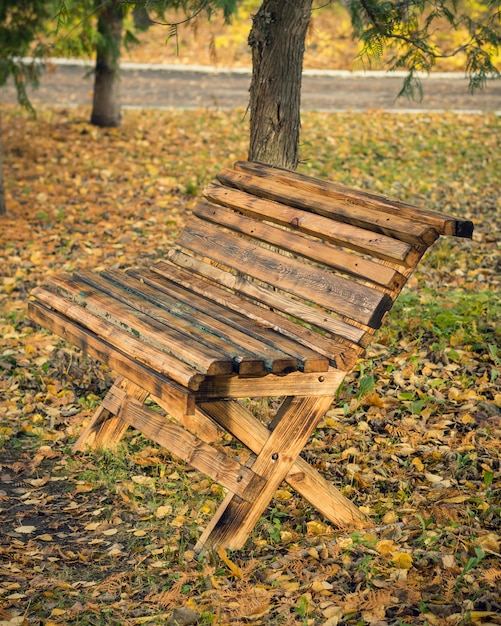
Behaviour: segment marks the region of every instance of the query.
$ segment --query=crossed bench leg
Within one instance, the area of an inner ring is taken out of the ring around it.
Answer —
[[[133,426],[177,456],[208,475],[227,488],[229,492],[197,543],[196,551],[212,547],[241,548],[273,497],[281,482],[285,480],[335,526],[359,528],[369,524],[357,508],[313,468],[299,456],[319,421],[331,405],[334,396],[287,396],[269,428],[263,424],[247,409],[235,399],[204,401],[196,404],[192,416],[177,408],[175,404],[152,398],[179,422],[174,423],[143,405],[149,393],[131,381],[119,377],[74,445],[75,452],[90,447],[113,447],[120,441],[129,426]],[[240,441],[255,455],[248,467],[242,466],[211,446],[226,431]]]

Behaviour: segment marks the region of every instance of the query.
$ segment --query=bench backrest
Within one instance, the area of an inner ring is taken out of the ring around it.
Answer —
[[[442,234],[471,238],[472,223],[350,188],[258,163],[238,162],[233,170],[225,170],[217,176],[218,182],[209,185],[204,192],[206,200],[199,203],[166,260],[155,264],[152,271],[176,278],[194,291],[269,328],[279,331],[286,338],[298,341],[312,350],[310,367],[313,372],[323,369],[321,361],[344,370],[352,367],[361,351],[365,348],[425,251]]]

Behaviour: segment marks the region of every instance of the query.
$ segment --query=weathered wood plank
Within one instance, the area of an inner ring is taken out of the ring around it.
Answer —
[[[278,181],[271,177],[256,176],[232,170],[225,170],[217,175],[219,181],[225,185],[234,187],[255,195],[307,210],[320,215],[372,231],[382,233],[399,240],[407,242],[419,247],[428,247],[439,235],[437,231],[429,225],[390,214],[371,210],[370,208],[347,202],[341,198],[331,197],[323,197],[317,194],[313,199],[312,193]]]
[[[29,310],[31,318],[80,348],[90,355],[109,365],[112,369],[139,384],[137,371],[143,371],[143,365],[160,375],[164,375],[188,389],[197,389],[205,376],[194,369],[151,346],[146,351],[144,342],[91,314],[82,307],[63,297],[42,288],[35,288],[31,294],[37,298],[39,305],[35,302],[29,302]],[[121,367],[121,358],[123,358],[126,366]],[[157,396],[160,389],[155,384]]]
[[[177,402],[172,402],[164,397],[163,399],[153,395],[151,395],[152,400],[158,404],[163,409],[180,424],[194,435],[206,443],[211,444],[222,440],[225,434],[223,428],[209,417],[198,411],[193,410],[189,414],[180,409]]]
[[[156,397],[160,398],[170,406],[173,411],[189,415],[193,415],[195,411],[195,400],[192,392],[177,384],[171,379],[111,346],[87,329],[82,328],[75,322],[35,301],[28,301],[29,313],[33,320],[39,323],[60,336],[66,341],[86,351],[89,356],[107,364],[113,371],[138,385]]]
[[[288,231],[254,219],[249,218],[220,207],[206,203],[199,203],[192,213],[203,219],[223,226],[239,233],[245,234],[298,256],[298,255],[367,282],[382,286],[392,291],[399,290],[405,282],[405,278],[393,269],[378,263],[335,247],[324,241],[315,241],[296,232]]]
[[[104,272],[99,276],[89,272],[81,272],[75,275],[75,280],[82,281],[121,302],[165,325],[164,332],[155,334],[155,340],[161,341],[166,334],[170,343],[171,330],[176,335],[179,330],[195,342],[197,346],[205,346],[210,352],[215,348],[229,361],[234,363],[234,370],[246,375],[258,375],[270,371],[279,371],[296,365],[295,361],[282,353],[277,352],[275,356],[278,362],[275,369],[272,357],[266,364],[263,360],[263,350],[251,352],[246,346],[246,336],[216,321],[185,303],[172,299],[122,272]]]
[[[235,355],[249,353],[247,358],[258,357],[265,363],[267,372],[282,373],[298,369],[298,363],[303,371],[322,371],[328,368],[328,360],[316,352],[286,338],[239,314],[229,311],[213,301],[202,297],[148,270],[138,272],[133,270],[128,273],[137,279],[136,284],[141,284],[141,295],[155,297],[158,303],[162,303],[163,294],[170,296],[165,303],[170,307],[181,306],[186,316],[186,309],[191,313],[189,319],[201,326],[204,332],[208,331],[210,335],[217,333],[233,344]],[[239,374],[249,375],[261,373],[243,369],[240,365]],[[125,277],[121,282],[129,288],[135,288]]]
[[[384,196],[349,187],[340,183],[317,179],[313,177],[281,168],[260,163],[240,161],[234,165],[236,170],[260,176],[269,176],[286,184],[294,186],[310,193],[318,193],[327,197],[334,197],[365,206],[375,210],[388,213],[430,225],[442,235],[471,238],[473,230],[473,223],[469,220],[460,219],[443,213],[418,207]]]
[[[411,244],[397,240],[383,234],[371,232],[359,227],[339,222],[333,224],[333,220],[296,207],[292,207],[279,202],[254,196],[241,190],[212,183],[204,189],[204,196],[213,203],[235,208],[248,216],[273,222],[322,239],[333,244],[338,244],[345,248],[369,255],[376,258],[411,267],[419,256]]]
[[[299,261],[253,244],[239,237],[223,232],[218,227],[200,220],[192,219],[179,237],[178,242],[189,249],[207,256],[218,262],[228,265],[248,275],[272,285],[278,285],[280,289],[374,328],[378,328],[384,315],[392,305],[391,299],[387,294],[367,286],[361,285],[322,269],[304,264]]]
[[[338,527],[345,527],[358,528],[371,524],[359,509],[337,489],[299,456],[286,477],[286,482],[315,507],[321,514]],[[246,409],[236,401],[211,402],[201,403],[197,409],[197,413],[207,414],[257,455],[260,453],[271,432]]]
[[[143,346],[153,347],[197,370],[203,374],[211,375],[228,374],[234,371],[232,359],[226,354],[216,347],[206,347],[187,335],[172,328],[167,329],[160,321],[138,309],[132,307],[112,298],[109,294],[90,287],[85,283],[59,275],[52,278],[49,284],[52,289],[108,323],[140,340]]]
[[[208,476],[244,500],[251,502],[258,497],[265,485],[264,479],[252,470],[242,465],[163,416],[142,404],[128,395],[121,406],[119,417],[179,458]]]
[[[206,378],[195,393],[196,401],[201,402],[213,399],[276,396],[302,394],[300,395],[319,396],[330,394],[335,394],[346,371],[335,369],[326,372],[305,374],[301,372],[292,372],[284,376],[270,375],[257,378],[244,378],[237,376],[222,376]]]
[[[369,337],[368,332],[331,317],[326,313],[285,297],[273,296],[274,309],[283,311],[293,318],[302,320],[330,332],[337,330],[340,337],[330,337],[314,331],[277,313],[273,310],[254,304],[218,286],[198,278],[195,273],[214,280],[245,295],[256,296],[256,300],[271,305],[268,297],[273,295],[267,290],[246,281],[241,278],[173,249],[167,254],[178,266],[161,261],[152,266],[153,271],[187,286],[195,292],[202,294],[235,311],[241,312],[259,323],[299,342],[325,356],[339,368],[353,366],[362,348],[351,342],[350,338],[357,338],[360,346],[368,345]],[[346,334],[350,339],[344,339]]]

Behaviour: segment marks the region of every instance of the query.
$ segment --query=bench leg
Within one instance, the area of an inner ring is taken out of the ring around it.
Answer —
[[[299,456],[285,478],[286,482],[328,520],[339,528],[361,528],[373,525],[358,508],[316,470]],[[226,401],[205,402],[200,404],[199,411],[207,414],[248,448],[256,455],[260,453],[270,433],[267,427],[263,424],[247,409],[236,400]],[[279,414],[285,409],[287,403],[284,401]]]
[[[117,446],[129,426],[127,422],[117,416],[125,399],[129,395],[142,402],[149,396],[148,392],[129,380],[119,376],[100,405],[95,412],[90,422],[82,432],[73,446],[73,452],[82,451],[88,448],[112,448]]]
[[[252,466],[252,470],[267,481],[259,494],[252,503],[245,502],[232,495],[227,497],[221,505],[197,544],[196,550],[213,547],[221,547],[229,549],[240,549],[264,512],[279,486],[290,471],[300,453],[306,444],[318,422],[328,409],[333,401],[333,396],[322,396],[318,397],[294,397],[283,414],[282,418],[266,441]]]

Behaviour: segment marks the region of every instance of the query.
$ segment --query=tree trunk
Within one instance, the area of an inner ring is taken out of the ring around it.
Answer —
[[[311,13],[312,0],[264,0],[253,20],[253,24],[249,37],[249,44],[252,50],[253,69],[250,90],[250,137],[249,160],[258,161],[293,169],[297,168],[300,125],[300,105],[302,70],[306,35]]]
[[[91,123],[101,127],[115,127],[120,125],[121,117],[121,109],[119,85],[119,63],[123,24],[123,9],[121,5],[121,0],[111,0],[101,7],[98,19],[98,41],[97,48],[92,112],[91,117]]]
[[[2,121],[1,110],[0,113],[0,215],[6,215],[5,189],[4,185],[3,164],[3,152],[2,129]]]

